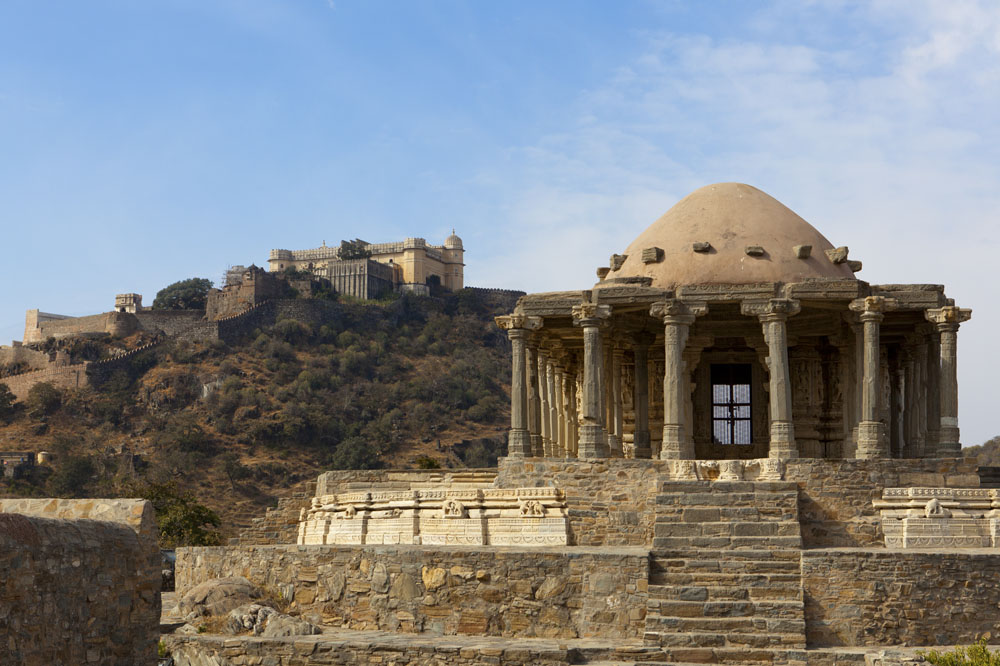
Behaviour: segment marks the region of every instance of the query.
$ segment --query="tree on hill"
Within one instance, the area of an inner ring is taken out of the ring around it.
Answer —
[[[173,283],[158,292],[151,308],[159,310],[205,309],[207,294],[213,283],[207,279],[195,277]]]
[[[367,243],[359,239],[355,239],[351,241],[343,240],[342,239],[338,255],[341,260],[360,259],[368,259],[372,254]]]
[[[6,383],[0,383],[0,419],[4,419],[9,415],[13,413],[13,406],[16,399]]]
[[[977,446],[966,447],[962,450],[962,454],[967,457],[973,457],[977,458],[980,465],[987,466],[1000,466],[1000,436],[996,436]]]

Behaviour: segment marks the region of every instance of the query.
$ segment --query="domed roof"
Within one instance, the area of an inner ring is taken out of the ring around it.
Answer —
[[[460,237],[455,234],[455,230],[453,228],[452,234],[445,239],[444,246],[447,249],[463,249],[462,241]]]
[[[652,278],[652,286],[666,288],[687,284],[702,284],[774,282],[793,282],[816,278],[827,279],[856,279],[847,262],[835,263],[824,253],[834,246],[810,224],[771,196],[751,186],[738,183],[720,183],[701,188],[682,199],[634,240],[625,251],[626,258],[619,268],[610,272],[606,278],[645,277]],[[800,246],[812,246],[808,251]]]

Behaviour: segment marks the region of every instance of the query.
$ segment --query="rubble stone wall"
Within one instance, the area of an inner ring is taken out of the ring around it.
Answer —
[[[204,320],[204,311],[200,310],[144,310],[134,314],[142,329],[151,332],[160,331],[171,336],[176,335],[196,325]]]
[[[799,485],[799,510],[804,546],[808,548],[847,547],[880,547],[884,546],[880,514],[872,502],[882,497],[883,489],[891,487],[979,487],[977,463],[972,459],[829,460],[803,458],[787,462],[784,478]]]
[[[979,635],[990,634],[995,644],[997,601],[1000,597],[1000,552],[983,550],[915,551],[856,549],[820,549],[803,551],[802,570],[808,645],[812,647],[899,645],[953,645],[973,643]]]
[[[585,546],[648,546],[652,544],[658,476],[665,469],[662,461],[612,459],[578,461],[568,460],[530,459],[508,457],[500,459],[497,486],[503,488],[551,486],[564,490],[569,522],[570,544]]]
[[[406,546],[239,546],[177,549],[176,584],[179,593],[215,577],[244,576],[291,599],[304,618],[315,623],[355,629],[457,635],[572,638],[594,636],[640,639],[644,631],[649,563],[647,551],[635,549],[608,551],[597,549],[537,549]]]
[[[1,500],[0,509],[0,587],[0,663],[47,664],[82,664],[91,663],[153,666],[156,662],[160,607],[160,565],[152,507],[147,502],[131,500]]]

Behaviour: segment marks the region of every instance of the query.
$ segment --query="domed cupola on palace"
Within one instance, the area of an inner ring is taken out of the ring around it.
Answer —
[[[805,220],[771,196],[747,184],[723,183],[702,187],[681,200],[597,271],[599,282],[590,289],[525,295],[510,316],[497,318],[513,342],[512,417],[508,455],[583,458],[624,457],[672,459],[682,477],[694,469],[691,460],[756,459],[759,478],[773,477],[782,460],[800,457],[833,458],[929,457],[954,456],[960,450],[957,414],[956,334],[972,311],[956,307],[940,285],[873,285],[854,277],[862,266]]]

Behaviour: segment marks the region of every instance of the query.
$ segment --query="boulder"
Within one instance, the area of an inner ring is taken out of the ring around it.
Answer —
[[[255,635],[259,635],[270,618],[278,613],[274,608],[256,603],[243,605],[230,611],[227,616],[224,628],[225,633],[233,635],[248,631]]]
[[[301,619],[282,614],[274,614],[268,618],[263,630],[259,635],[263,637],[280,637],[306,635],[312,635],[321,633],[321,628]]]
[[[188,590],[178,601],[178,613],[188,622],[207,615],[222,615],[262,597],[261,590],[244,577],[228,577],[209,580]]]

